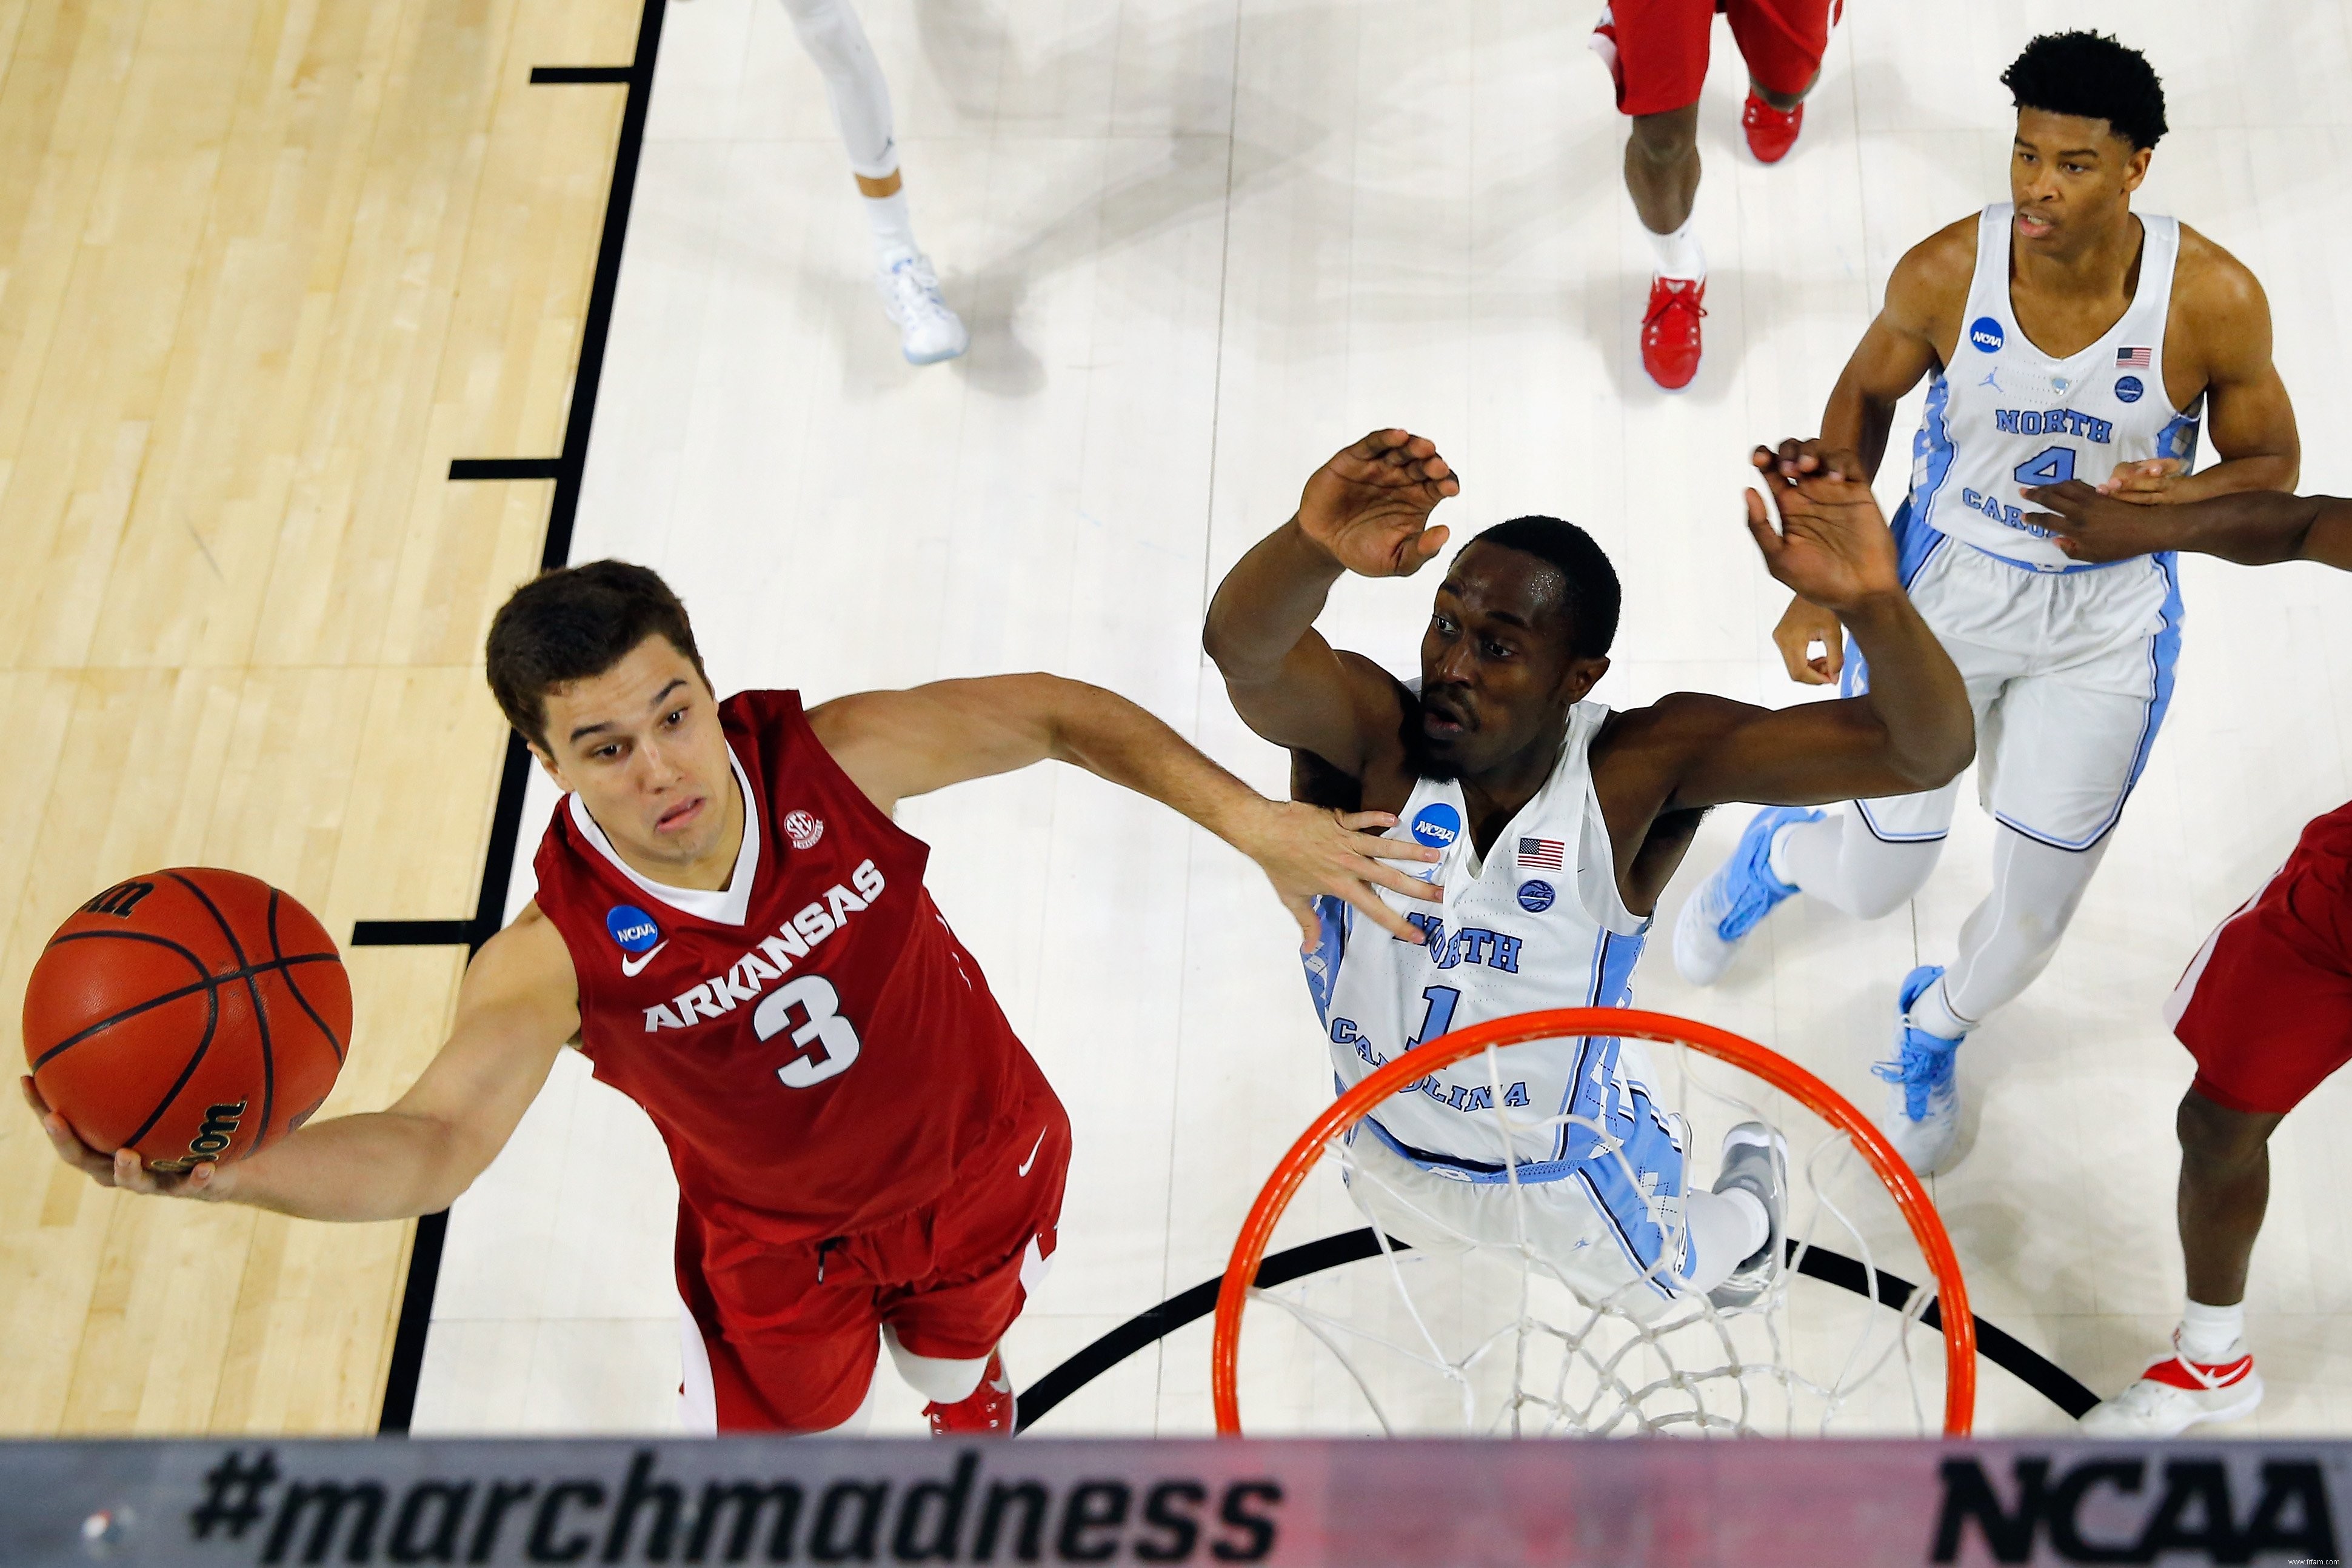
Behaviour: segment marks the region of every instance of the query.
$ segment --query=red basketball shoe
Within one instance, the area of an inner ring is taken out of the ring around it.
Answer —
[[[1013,1388],[1004,1370],[1000,1351],[992,1351],[979,1384],[971,1395],[955,1404],[929,1403],[926,1411],[933,1437],[976,1436],[1012,1437],[1014,1431],[1016,1401]]]
[[[1642,358],[1645,371],[1663,390],[1681,390],[1694,379],[1702,352],[1700,319],[1704,315],[1705,279],[1686,280],[1654,277],[1642,333]]]
[[[1777,163],[1789,152],[1801,133],[1803,116],[1802,101],[1785,112],[1771,106],[1751,89],[1743,106],[1742,121],[1748,145],[1755,157],[1764,164]]]

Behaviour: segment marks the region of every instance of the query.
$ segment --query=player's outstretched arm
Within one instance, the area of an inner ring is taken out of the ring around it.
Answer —
[[[1219,669],[1237,713],[1259,737],[1293,750],[1311,752],[1349,778],[1360,778],[1377,748],[1396,745],[1402,713],[1393,679],[1362,656],[1333,650],[1313,628],[1333,584],[1347,572],[1370,577],[1411,576],[1436,556],[1450,530],[1428,520],[1439,502],[1459,492],[1459,480],[1431,441],[1397,428],[1373,433],[1335,455],[1308,478],[1295,517],[1254,547],[1228,573],[1213,599],[1203,632],[1203,646]]]
[[[1380,900],[1374,885],[1424,901],[1443,895],[1383,861],[1435,861],[1439,854],[1376,836],[1396,820],[1386,812],[1343,813],[1262,798],[1146,710],[1108,690],[1052,675],[1031,674],[941,682],[904,691],[865,693],[835,699],[809,711],[809,721],[829,753],[866,794],[887,811],[903,799],[1051,759],[1075,765],[1175,809],[1257,862],[1312,945],[1318,928],[1308,902],[1318,894],[1337,895],[1404,940],[1418,941],[1421,934]]]
[[[2352,500],[2262,490],[2161,507],[2136,505],[2075,480],[2059,486],[2027,487],[2022,495],[2051,511],[2031,515],[2026,520],[2051,530],[2063,551],[2080,561],[2105,562],[2167,550],[2187,550],[2254,566],[2305,559],[2352,571]]]
[[[1864,483],[1875,478],[1881,465],[1899,400],[1943,361],[1937,334],[1947,319],[1959,312],[1973,269],[1978,219],[1971,217],[1948,226],[1906,252],[1889,278],[1884,303],[1842,372],[1824,410],[1820,444],[1826,449],[1855,454]],[[1790,679],[1808,685],[1836,683],[1844,666],[1842,629],[1834,613],[1796,596],[1774,628],[1773,638]],[[1823,651],[1817,656],[1810,651],[1817,642]]]
[[[1676,757],[1666,810],[1692,810],[1734,801],[1794,805],[1915,792],[1941,787],[1969,764],[1974,755],[1974,727],[1966,685],[1953,663],[1901,589],[1893,538],[1852,455],[1824,454],[1790,441],[1777,455],[1759,447],[1755,455],[1780,524],[1776,529],[1762,497],[1751,491],[1744,497],[1749,531],[1773,576],[1803,599],[1834,612],[1852,632],[1871,670],[1870,690],[1864,695],[1773,711],[1696,694],[1669,698],[1646,712],[1654,740]]]
[[[558,1050],[579,1030],[574,975],[561,938],[533,906],[483,946],[464,978],[450,1038],[409,1091],[385,1111],[313,1122],[234,1165],[201,1164],[184,1176],[160,1176],[144,1168],[131,1151],[100,1152],[82,1145],[62,1117],[48,1110],[27,1078],[22,1085],[59,1156],[102,1185],[143,1193],[250,1205],[314,1220],[366,1221],[406,1218],[445,1208],[475,1180],[504,1145],[545,1080]]]

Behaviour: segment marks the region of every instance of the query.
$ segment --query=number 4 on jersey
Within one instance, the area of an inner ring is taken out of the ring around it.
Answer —
[[[2074,448],[2063,445],[2052,445],[2015,468],[2012,476],[2019,485],[2051,486],[2063,483],[2074,477],[2076,455]]]
[[[758,1037],[763,1041],[789,1030],[790,1042],[800,1053],[776,1070],[778,1078],[787,1088],[807,1088],[845,1071],[857,1058],[862,1045],[853,1023],[838,1011],[838,995],[832,984],[822,976],[809,975],[793,979],[762,998],[752,1017]]]

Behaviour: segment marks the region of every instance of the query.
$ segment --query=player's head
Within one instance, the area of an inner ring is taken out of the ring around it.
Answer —
[[[488,678],[503,713],[557,783],[578,793],[604,833],[633,858],[688,865],[709,853],[724,831],[731,768],[713,696],[684,606],[659,576],[646,568],[604,559],[546,573],[516,591],[494,618],[487,643]]]
[[[1408,718],[1407,738],[1423,776],[1443,779],[1489,772],[1520,758],[1533,747],[1556,745],[1566,713],[1605,673],[1619,616],[1621,587],[1606,556],[1585,530],[1556,517],[1531,516],[1511,519],[1480,534],[1457,553],[1439,588],[1423,645],[1420,708]]]
[[[2107,36],[2071,30],[2034,37],[2000,78],[2012,94],[2018,113],[2011,171],[2017,236],[2024,243],[2063,255],[2110,231],[2127,212],[2129,196],[2146,176],[2155,145],[2167,131],[2162,84],[2144,56]]]

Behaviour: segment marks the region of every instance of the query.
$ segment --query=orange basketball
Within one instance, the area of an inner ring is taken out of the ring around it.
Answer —
[[[34,967],[24,1002],[24,1043],[37,1088],[87,1144],[102,1152],[132,1147],[152,1170],[184,1170],[203,1161],[234,1162],[299,1126],[319,1108],[335,1082],[350,1034],[352,996],[337,948],[319,922],[296,900],[252,876],[210,867],[163,870],[115,884],[78,910],[55,934]]]

